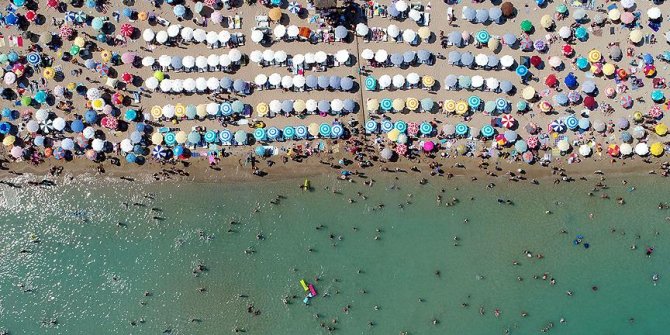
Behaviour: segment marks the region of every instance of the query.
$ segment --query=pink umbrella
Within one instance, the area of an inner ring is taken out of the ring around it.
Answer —
[[[631,96],[627,95],[621,98],[621,105],[625,108],[631,108],[633,104],[633,100]]]
[[[408,125],[407,130],[408,134],[409,134],[413,136],[417,135],[419,131],[419,124],[414,122],[409,122]]]
[[[111,114],[113,110],[113,107],[110,105],[105,105],[103,108],[102,112],[105,114]]]
[[[612,87],[608,87],[605,92],[607,97],[612,98],[614,98],[616,95],[616,90]]]
[[[127,72],[122,74],[122,81],[127,84],[132,82],[134,77],[133,75]]]
[[[507,114],[506,114],[501,117],[501,124],[506,128],[510,129],[514,126],[515,122],[515,120],[511,115]]]
[[[68,39],[72,36],[73,32],[73,29],[67,25],[63,25],[59,30],[59,36],[64,39]]]
[[[398,144],[395,149],[395,150],[398,155],[405,155],[407,152],[407,146],[404,144]]]
[[[22,148],[18,146],[14,146],[11,150],[11,154],[14,158],[18,158],[22,156],[23,154],[23,150]]]
[[[425,141],[423,145],[423,149],[425,152],[429,152],[433,151],[435,147],[433,142],[431,141]]]
[[[137,55],[133,52],[124,52],[121,57],[122,62],[125,64],[132,64],[135,60]]]
[[[529,151],[522,153],[522,157],[525,162],[530,164],[531,163],[534,161],[534,154]]]
[[[121,35],[125,37],[129,37],[132,36],[135,30],[135,28],[131,25],[127,23],[125,23],[121,25],[120,30]]]
[[[204,0],[204,2],[203,2],[206,6],[213,7],[217,4],[217,0]]]
[[[118,122],[114,117],[110,116],[105,116],[101,121],[101,125],[104,127],[111,129],[116,129],[118,125]]]
[[[663,115],[663,113],[660,107],[658,106],[654,106],[648,111],[648,115],[653,118],[656,119],[658,119],[662,117]]]
[[[219,11],[215,11],[211,14],[210,18],[212,22],[217,24],[222,22],[223,17],[221,13]]]
[[[123,103],[123,100],[124,98],[122,94],[118,92],[116,92],[111,96],[111,100],[113,104],[118,105]]]
[[[539,143],[539,141],[537,137],[535,136],[530,136],[526,141],[527,144],[529,148],[533,148],[533,149],[538,147]]]
[[[626,12],[622,13],[620,18],[622,23],[626,24],[630,24],[631,23],[635,20],[635,16],[630,12]]]

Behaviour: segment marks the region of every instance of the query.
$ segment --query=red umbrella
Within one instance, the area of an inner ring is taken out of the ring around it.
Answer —
[[[36,17],[36,13],[32,10],[28,10],[25,14],[25,18],[29,21],[32,22],[34,21]]]
[[[565,44],[562,48],[563,55],[565,56],[569,56],[573,54],[574,50],[572,46],[571,45]]]
[[[507,114],[506,114],[501,117],[501,123],[504,127],[509,129],[513,127],[515,123],[515,120],[511,115]]]
[[[136,29],[131,25],[127,23],[125,23],[121,25],[120,29],[120,33],[125,37],[129,37],[134,33],[134,29]]]
[[[123,73],[122,77],[122,81],[127,84],[132,82],[134,78],[135,77],[131,74],[126,72],[127,73]]]
[[[545,83],[547,86],[552,87],[556,86],[558,83],[558,81],[555,75],[553,74],[551,74],[546,78]]]
[[[592,110],[593,109],[596,107],[596,103],[595,99],[591,96],[586,96],[584,99],[584,106],[587,108]]]
[[[111,116],[107,116],[103,118],[102,117],[101,124],[102,126],[111,129],[116,129],[118,125],[118,121],[113,117]]]
[[[47,7],[52,8],[57,8],[59,4],[58,0],[47,0]]]
[[[612,144],[608,146],[607,152],[611,157],[615,157],[619,156],[620,152],[620,150],[619,146],[615,144]]]
[[[122,94],[118,92],[115,92],[111,97],[111,99],[112,103],[118,105],[123,103],[123,98],[124,98]]]
[[[542,60],[539,56],[535,55],[533,56],[531,56],[530,61],[531,65],[535,66],[533,67],[538,67],[542,64]]]

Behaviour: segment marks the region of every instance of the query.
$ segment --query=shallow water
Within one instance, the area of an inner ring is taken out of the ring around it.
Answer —
[[[250,334],[326,334],[320,323],[335,327],[338,334],[467,334],[535,333],[552,321],[551,334],[646,334],[670,328],[667,313],[669,254],[667,210],[657,210],[658,203],[668,201],[670,186],[658,178],[638,178],[623,186],[619,178],[604,181],[611,187],[587,197],[596,177],[588,182],[534,186],[527,184],[498,185],[488,192],[485,183],[453,182],[437,179],[426,185],[380,181],[373,188],[327,179],[313,181],[313,192],[300,192],[295,181],[247,185],[214,184],[138,185],[118,181],[108,182],[81,181],[53,188],[2,189],[0,280],[0,325],[14,334],[57,333],[128,333],[217,334],[231,332],[236,326]],[[319,295],[306,307],[300,278],[314,283]],[[545,273],[556,280],[556,286],[532,276]],[[200,261],[208,269],[194,277],[192,271]],[[572,244],[579,233],[591,248]],[[545,255],[543,259],[525,257],[524,250]],[[250,303],[261,313],[255,316],[246,311]],[[498,204],[496,198],[511,199],[514,205]],[[661,280],[654,286],[650,277],[659,272]],[[648,246],[656,248],[651,258],[644,256]],[[453,196],[459,200],[453,207],[444,206]],[[277,205],[268,203],[279,194],[284,196]],[[285,306],[282,297],[297,295]],[[442,194],[443,206],[437,206],[436,195]],[[625,197],[626,205],[615,203],[618,196]],[[39,243],[31,242],[31,234],[39,238]],[[362,191],[367,200],[355,194]],[[599,198],[607,192],[609,200]]]

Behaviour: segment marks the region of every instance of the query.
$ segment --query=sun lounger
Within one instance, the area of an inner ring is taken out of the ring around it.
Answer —
[[[423,26],[428,26],[430,22],[430,13],[427,13],[427,12],[423,14]]]
[[[241,29],[242,24],[242,20],[240,16],[239,15],[235,15],[234,18],[234,29]]]

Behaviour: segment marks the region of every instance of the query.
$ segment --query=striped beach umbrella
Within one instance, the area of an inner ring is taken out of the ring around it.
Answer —
[[[454,100],[448,99],[450,100],[445,100],[443,107],[446,112],[454,112],[455,110],[456,103]]]
[[[170,132],[164,135],[164,141],[166,144],[167,145],[171,146],[175,144],[176,142],[176,136],[174,133]]]
[[[378,125],[376,121],[372,120],[368,120],[365,125],[365,128],[368,133],[374,133],[377,131],[378,127]]]
[[[223,143],[228,144],[232,142],[233,135],[231,131],[226,129],[225,129],[219,132],[219,138],[222,144]]]
[[[253,134],[254,138],[258,141],[264,141],[266,138],[266,132],[264,128],[257,128],[254,132]]]
[[[409,122],[407,125],[407,133],[411,136],[416,136],[419,132],[419,124],[415,122]]]
[[[575,116],[571,115],[566,118],[565,122],[568,128],[572,130],[577,129],[579,126],[579,122],[577,118]]]
[[[216,132],[212,130],[209,130],[205,133],[204,138],[207,143],[215,143],[218,137]]]
[[[469,130],[468,126],[463,123],[456,124],[455,131],[457,135],[463,135],[467,134],[468,130]]]
[[[480,132],[482,136],[486,137],[490,137],[494,135],[495,133],[495,129],[490,125],[485,125],[481,128]]]
[[[39,65],[41,62],[41,58],[40,54],[36,52],[31,52],[33,53],[29,53],[26,57],[26,59],[30,65],[35,66]]]
[[[336,124],[332,126],[331,130],[331,134],[333,138],[340,138],[344,133],[344,129],[341,124]]]
[[[431,134],[433,130],[433,126],[430,123],[426,122],[422,122],[420,126],[420,133],[427,136]]]
[[[307,128],[306,127],[301,125],[302,126],[299,126],[295,127],[295,135],[299,138],[306,138],[308,134]]]
[[[287,126],[283,128],[283,134],[286,139],[291,139],[295,137],[296,133],[296,131],[294,127],[290,126]]]
[[[513,127],[515,123],[515,120],[511,115],[507,114],[506,114],[501,117],[501,122],[502,126],[509,129]]]
[[[277,140],[280,136],[280,130],[276,127],[269,127],[267,130],[267,135],[270,140]]]
[[[227,116],[229,116],[233,114],[232,104],[228,102],[224,102],[220,104],[219,109],[222,115]]]
[[[489,32],[486,30],[480,30],[476,35],[476,40],[481,43],[484,44],[488,43],[490,36]]]
[[[560,132],[564,132],[566,130],[566,126],[564,122],[561,120],[555,120],[548,126],[553,130],[551,131],[562,133]]]
[[[152,156],[157,159],[163,159],[167,157],[167,151],[164,147],[160,145],[156,145],[152,150]]]
[[[376,78],[372,76],[368,76],[365,80],[365,84],[366,90],[371,91],[372,91],[376,90],[377,86],[377,82]]]
[[[384,120],[381,124],[381,128],[382,132],[386,133],[390,131],[395,128],[394,127],[393,122],[392,122],[388,120]]]
[[[408,127],[407,123],[403,122],[405,121],[400,120],[395,123],[394,128],[401,132],[402,133],[406,132]]]
[[[332,130],[331,126],[326,123],[322,123],[319,127],[319,134],[324,137],[330,137],[332,132]]]
[[[508,103],[506,99],[502,98],[498,98],[497,100],[496,98],[496,108],[499,110],[506,110],[508,106]]]
[[[467,101],[469,106],[474,110],[478,109],[481,103],[481,99],[477,96],[473,95],[474,96],[470,96]]]
[[[393,107],[393,100],[392,100],[389,98],[385,98],[380,101],[380,106],[384,111],[388,111],[392,109]]]

